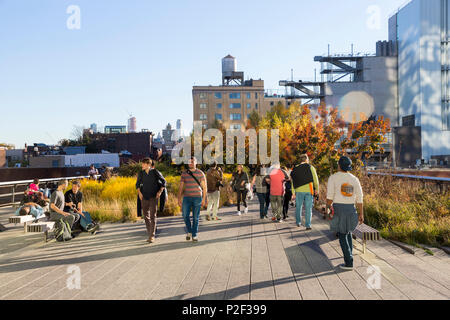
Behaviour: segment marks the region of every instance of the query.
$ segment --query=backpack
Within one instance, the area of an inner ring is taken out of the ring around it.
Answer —
[[[55,223],[55,239],[59,242],[64,242],[72,239],[71,230],[71,228],[69,224],[61,219]]]

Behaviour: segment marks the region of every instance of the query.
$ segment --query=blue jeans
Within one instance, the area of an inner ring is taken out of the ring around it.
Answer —
[[[309,193],[303,192],[296,192],[296,222],[297,224],[301,224],[301,212],[302,214],[303,202],[305,205],[305,227],[310,228],[311,226],[312,211],[313,201],[313,196],[308,192]]]
[[[266,199],[266,193],[257,193],[258,201],[259,199],[260,211],[260,218],[265,218],[263,217],[267,216],[268,207]]]
[[[352,233],[350,232],[345,234],[343,233],[338,233],[339,240],[344,257],[345,265],[347,267],[353,267],[352,243]]]
[[[193,237],[196,237],[198,232],[199,218],[201,207],[202,201],[202,197],[183,197],[182,209],[183,217],[186,227],[187,233],[191,233]],[[190,216],[191,209],[193,214],[192,224]]]

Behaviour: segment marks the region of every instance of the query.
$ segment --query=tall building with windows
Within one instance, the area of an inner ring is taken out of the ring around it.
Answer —
[[[421,142],[421,158],[427,160],[434,158],[442,160],[450,157],[450,81],[449,72],[450,68],[449,55],[450,27],[449,22],[450,0],[412,0],[389,19],[389,40],[398,42],[398,88],[399,122],[402,127],[415,127]]]
[[[216,86],[194,86],[192,91],[193,97],[193,117],[194,121],[201,121],[204,128],[208,128],[212,126],[216,120],[221,122],[228,129],[242,129],[246,127],[247,121],[252,111],[256,111],[262,116],[280,101],[284,105],[289,103],[283,96],[270,96],[265,93],[264,84],[264,80],[244,80],[244,73],[236,71],[236,59],[230,55],[222,59],[222,85]]]

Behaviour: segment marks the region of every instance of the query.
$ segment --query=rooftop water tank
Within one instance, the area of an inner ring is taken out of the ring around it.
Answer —
[[[237,63],[236,58],[230,55],[228,55],[222,59],[222,70],[223,76],[228,76],[228,77],[232,76],[233,72],[236,72],[237,70]]]

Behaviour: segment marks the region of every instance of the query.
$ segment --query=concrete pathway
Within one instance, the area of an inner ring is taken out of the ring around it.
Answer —
[[[101,233],[94,236],[84,234],[67,243],[58,243],[53,240],[44,245],[41,234],[23,234],[23,228],[7,224],[7,218],[11,213],[11,209],[0,209],[0,222],[11,228],[0,234],[0,299],[130,299],[134,300],[151,299],[320,299],[450,299],[450,257],[438,249],[433,257],[420,250],[413,256],[385,240],[369,243],[367,253],[362,255],[360,242],[355,243],[354,271],[343,272],[337,267],[343,260],[338,241],[328,230],[328,223],[316,214],[313,219],[313,231],[295,227],[293,207],[286,222],[279,224],[259,219],[258,205],[252,201],[248,215],[236,216],[234,207],[220,209],[221,221],[208,222],[202,217],[198,243],[185,241],[184,225],[181,217],[159,218],[157,243],[148,244],[144,223],[103,224]],[[80,288],[68,289],[67,282],[72,283],[77,269],[80,273]],[[377,279],[377,270],[381,273]]]

